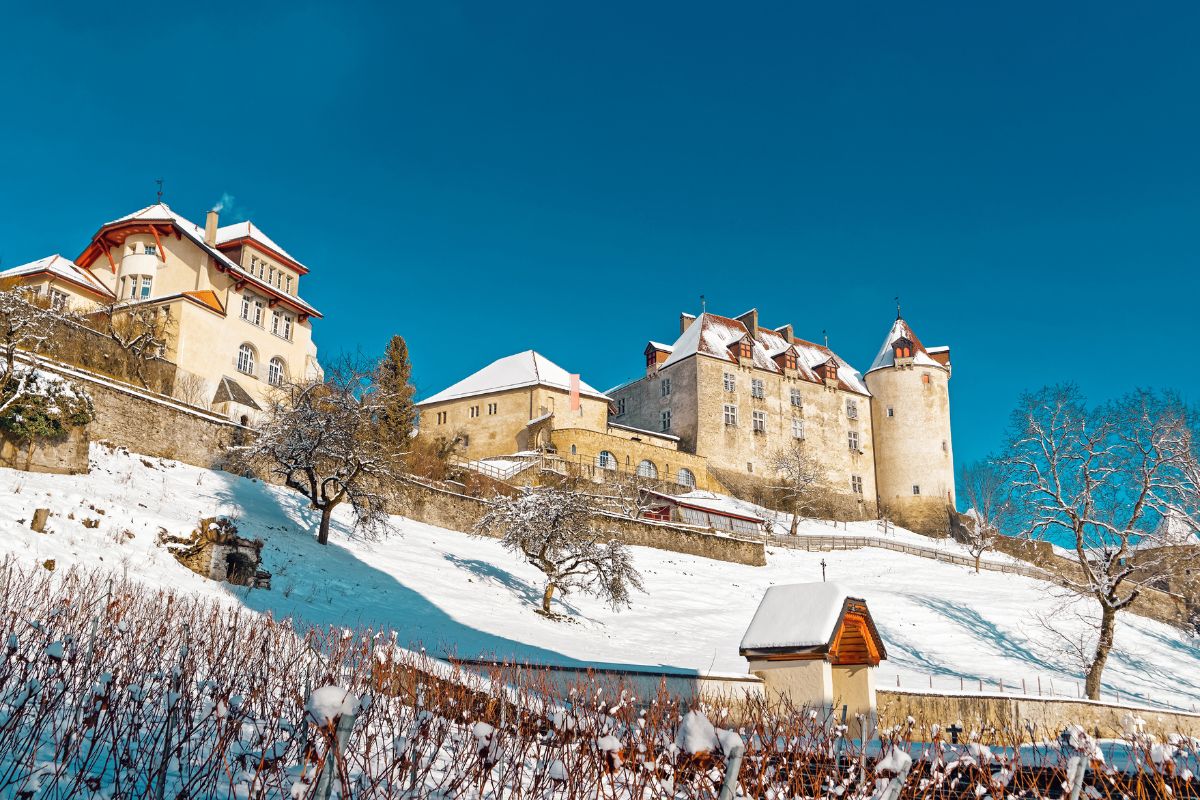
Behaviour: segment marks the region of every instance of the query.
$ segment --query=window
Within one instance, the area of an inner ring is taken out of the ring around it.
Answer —
[[[863,494],[863,480],[861,476],[857,475],[851,475],[851,484],[852,492],[858,494]]]
[[[282,338],[290,340],[292,335],[292,331],[293,319],[291,315],[285,312],[277,311],[272,311],[272,333]]]
[[[49,289],[49,296],[50,306],[53,310],[60,311],[66,307],[68,300],[68,295],[60,290],[54,289]]]
[[[803,407],[803,402],[801,390],[797,388],[792,388],[790,391],[790,401],[792,406],[797,407]]]
[[[891,406],[887,406],[886,411],[886,415],[889,419],[894,417],[894,408]]]
[[[671,424],[671,410],[665,410],[661,412],[661,431],[669,431]]]
[[[146,244],[144,250],[147,255],[156,256],[158,253],[157,249],[157,245],[153,244]]]
[[[764,396],[764,385],[762,379],[751,379],[751,393],[753,398],[762,399]]]
[[[850,450],[858,452],[860,447],[859,431],[848,431],[848,445]]]
[[[724,390],[727,392],[734,392],[736,389],[736,378],[734,374],[725,372],[724,375]]]
[[[136,276],[125,278],[128,282],[129,289],[128,296],[130,299],[137,298],[138,284],[138,280]]]
[[[255,371],[255,353],[253,347],[248,344],[242,344],[238,350],[236,365],[237,370],[248,375],[253,375]]]
[[[153,277],[148,275],[142,275],[140,281],[140,299],[146,299],[150,297]]]
[[[268,382],[273,385],[277,386],[282,384],[285,372],[285,368],[283,360],[279,357],[273,357],[268,364]]]
[[[619,398],[616,403],[617,409],[616,415],[620,416],[625,414],[626,406],[626,402],[625,398]]]
[[[488,415],[495,415],[498,411],[498,403],[493,402],[487,405],[487,411]]]
[[[617,458],[609,451],[603,450],[597,455],[596,464],[599,468],[607,470],[615,470],[618,465]]]
[[[448,416],[448,412],[442,411],[436,413],[436,421],[438,425],[445,424]]]
[[[686,468],[680,468],[676,475],[676,483],[683,487],[689,488],[694,488],[696,484],[696,479],[693,472]]]
[[[664,378],[661,382],[660,392],[663,397],[669,396],[671,392],[671,384],[669,378]]]
[[[746,468],[748,473],[753,473],[753,466],[752,462],[747,462],[747,466]]]
[[[285,275],[286,286],[285,290],[288,294],[292,294],[292,283],[293,279],[291,275]]]
[[[846,404],[846,413],[848,418],[855,419],[858,417],[858,405],[856,400],[852,399],[847,399]]]
[[[912,487],[912,491],[913,495],[920,495],[920,489],[919,485],[913,485]]]
[[[276,285],[276,269],[270,266],[268,274],[268,282],[272,285]]]
[[[922,373],[922,383],[928,386],[930,383],[931,378],[929,373]]]
[[[250,295],[242,295],[241,318],[257,326],[262,326],[265,307],[264,302],[260,299]]]
[[[761,434],[766,432],[766,412],[757,410],[752,412],[752,428],[755,433],[759,433]]]
[[[576,455],[577,453],[577,447],[575,444],[571,444],[573,445],[570,445],[570,454],[572,455]]]
[[[480,414],[480,406],[477,405],[469,407],[469,418],[477,418]]]
[[[737,405],[725,404],[723,408],[724,420],[724,424],[727,426],[737,426]]]
[[[942,446],[943,452],[949,452],[948,444],[947,440],[942,440]]]
[[[802,419],[792,419],[792,434],[795,439],[805,439],[804,422]]]
[[[658,471],[656,465],[651,461],[647,459],[640,462],[637,468],[637,474],[639,477],[646,478],[657,479],[658,475]]]

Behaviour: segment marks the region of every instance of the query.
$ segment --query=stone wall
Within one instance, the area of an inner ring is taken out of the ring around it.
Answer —
[[[650,461],[654,466],[654,473],[660,481],[677,484],[679,468],[686,468],[692,472],[695,487],[703,490],[722,491],[723,487],[710,475],[706,459],[689,453],[632,438],[629,432],[608,426],[606,433],[582,428],[555,428],[551,434],[551,440],[557,451],[557,455],[572,465],[572,473],[602,479],[608,470],[599,468],[597,457],[601,451],[608,451],[616,461],[615,471],[636,475],[642,460]]]
[[[62,441],[41,441],[30,443],[18,443],[0,432],[0,467],[55,474],[81,474],[89,472],[89,441],[84,430],[73,428]]]
[[[166,458],[205,468],[212,468],[221,465],[225,446],[247,434],[249,430],[216,414],[189,407],[170,397],[123,385],[83,371],[42,361],[41,368],[64,375],[87,391],[93,400],[97,418],[82,431],[80,439],[73,446],[82,449],[74,451],[77,465],[80,452],[86,452],[87,442],[106,441],[146,456]],[[74,471],[86,472],[86,455],[82,455],[83,468]]]
[[[601,514],[597,515],[605,529],[612,531],[617,539],[628,545],[648,547],[729,562],[757,566],[766,565],[765,547],[762,542],[719,535],[668,525]],[[483,500],[409,481],[405,486],[402,501],[391,511],[427,524],[470,533],[487,503]]]
[[[992,725],[1001,730],[1023,730],[1031,723],[1039,735],[1054,736],[1069,724],[1081,724],[1091,733],[1107,737],[1119,735],[1122,731],[1121,719],[1132,709],[1117,704],[1060,698],[1052,699],[997,695],[953,696],[908,692],[892,689],[879,689],[877,693],[877,706],[881,725],[903,724],[909,715],[924,724],[939,724],[945,727],[958,721],[967,731]],[[1159,711],[1137,707],[1131,712],[1145,721],[1147,731],[1160,734],[1179,733],[1191,736],[1200,736],[1200,714]]]

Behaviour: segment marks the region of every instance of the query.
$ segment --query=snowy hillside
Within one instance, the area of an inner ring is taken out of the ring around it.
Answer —
[[[556,623],[532,612],[541,592],[539,573],[493,542],[395,517],[392,536],[370,543],[348,537],[348,517],[338,517],[330,547],[317,546],[310,530],[315,517],[296,493],[222,473],[95,448],[91,476],[52,476],[0,469],[0,551],[28,561],[108,567],[144,582],[206,594],[280,617],[291,615],[311,623],[396,628],[401,638],[437,654],[507,657],[559,665],[608,665],[744,674],[747,665],[737,654],[739,640],[767,586],[820,579],[822,559],[830,576],[867,600],[889,650],[880,672],[879,686],[954,688],[1021,684],[1074,692],[1078,672],[1056,637],[1035,616],[1056,606],[1045,582],[993,572],[976,574],[962,567],[877,549],[816,553],[769,549],[768,567],[749,567],[635,547],[647,594],[634,596],[633,607],[617,613],[591,598],[571,595],[561,607],[573,621]],[[1200,644],[1168,626],[1126,614],[1117,632],[1117,646],[1106,672],[1105,697],[1182,707],[1200,706]],[[184,569],[153,543],[160,529],[186,535],[201,517],[220,513],[238,518],[242,535],[264,539],[263,566],[274,574],[272,590],[251,590],[206,581]],[[45,535],[30,531],[28,521],[38,506],[53,510]]]

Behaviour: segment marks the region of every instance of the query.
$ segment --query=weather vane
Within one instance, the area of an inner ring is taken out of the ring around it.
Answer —
[[[702,309],[702,313],[706,313],[706,302],[705,295],[701,293],[700,298]]]
[[[828,349],[829,344],[829,340],[827,330],[823,328],[822,332],[825,348]]]
[[[163,187],[164,181],[161,177],[155,181],[157,185],[157,202],[161,203],[163,194]]]
[[[897,320],[901,319],[901,309],[900,300],[898,296],[894,298],[896,304],[897,316]]]

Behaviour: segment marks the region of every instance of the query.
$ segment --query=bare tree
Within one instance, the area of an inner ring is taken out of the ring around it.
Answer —
[[[982,554],[992,549],[1005,530],[1014,523],[1016,510],[1012,497],[1013,488],[1004,463],[988,459],[964,466],[960,471],[958,483],[959,495],[971,505],[965,515],[969,519],[963,528],[966,538],[965,545],[975,560],[975,571],[979,573]]]
[[[213,396],[212,388],[208,381],[194,373],[179,370],[176,375],[173,393],[174,397],[187,404],[205,409],[210,409]]]
[[[163,358],[176,325],[167,307],[144,303],[111,304],[92,316],[100,331],[116,343],[127,356],[127,366],[136,380],[145,388],[149,386],[145,373],[148,363]]]
[[[370,534],[386,527],[386,488],[394,482],[397,458],[377,436],[377,415],[388,399],[371,381],[372,371],[347,363],[331,368],[324,378],[287,382],[280,386],[279,395],[252,442],[231,449],[234,465],[250,467],[261,466],[309,499],[312,507],[321,512],[317,537],[320,544],[328,544],[331,515],[340,504],[349,504],[356,514],[356,528]]]
[[[631,589],[643,590],[639,574],[634,567],[631,553],[624,545],[614,540],[604,541],[606,534],[595,529],[591,510],[585,497],[573,492],[543,488],[512,498],[497,499],[474,528],[477,535],[498,535],[504,547],[521,555],[546,576],[541,611],[550,616],[552,597],[557,590],[564,594],[579,589],[609,601],[615,609],[629,604]]]
[[[1050,387],[1023,397],[1014,415],[1006,462],[1011,468],[1025,532],[1066,545],[1074,549],[1079,574],[1063,576],[1064,584],[1095,599],[1099,607],[1096,642],[1086,674],[1085,691],[1091,700],[1099,697],[1102,674],[1113,645],[1117,614],[1138,599],[1139,587],[1129,580],[1134,571],[1152,571],[1155,548],[1164,516],[1185,520],[1194,528],[1199,519],[1196,458],[1192,437],[1193,419],[1177,395],[1138,391],[1113,402],[1090,410],[1075,386]]]
[[[796,536],[801,517],[813,511],[815,501],[823,489],[824,469],[807,448],[804,441],[797,439],[787,446],[778,449],[770,454],[768,465],[778,477],[779,481],[774,487],[786,510],[791,514],[790,535]]]
[[[0,365],[0,414],[10,411],[28,395],[37,379],[37,366],[40,354],[47,350],[59,326],[74,319],[75,315],[68,311],[50,307],[34,287],[14,286],[0,291],[0,345],[3,361]],[[25,360],[26,366],[18,366],[18,353]],[[46,375],[43,384],[50,379]]]

